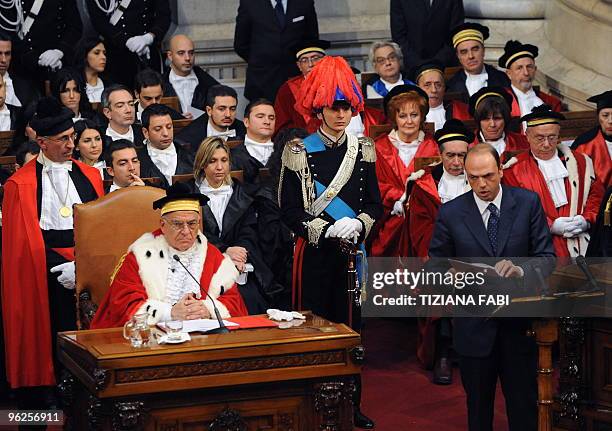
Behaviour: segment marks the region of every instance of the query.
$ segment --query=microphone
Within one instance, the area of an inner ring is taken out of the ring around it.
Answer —
[[[213,298],[209,295],[206,289],[206,295],[211,301],[213,305],[214,310],[219,326],[219,328],[212,329],[204,332],[206,334],[215,334],[230,333],[229,329],[225,325],[218,309]],[[196,283],[200,288],[202,290],[200,283],[181,261],[178,255],[174,254],[173,259],[177,261],[185,270]],[[223,292],[225,288],[221,287],[221,291]]]
[[[545,279],[539,266],[535,266],[534,270],[539,284],[540,294],[542,296],[548,296],[549,294],[549,287],[545,280]]]
[[[578,255],[575,260],[577,265],[587,278],[588,283],[593,291],[599,290],[599,287],[595,278],[592,273],[584,256]]]

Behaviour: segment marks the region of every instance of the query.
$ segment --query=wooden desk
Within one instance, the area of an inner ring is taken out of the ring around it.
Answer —
[[[190,342],[177,345],[160,345],[139,349],[132,348],[123,337],[120,329],[112,329],[65,332],[58,335],[58,359],[67,369],[60,386],[73,429],[131,429],[164,430],[194,429],[219,430],[352,430],[352,412],[351,397],[354,391],[354,377],[359,374],[363,355],[359,335],[343,324],[336,324],[310,314],[305,323],[298,327],[287,329],[270,328],[233,331],[229,334],[209,335],[193,335]]]

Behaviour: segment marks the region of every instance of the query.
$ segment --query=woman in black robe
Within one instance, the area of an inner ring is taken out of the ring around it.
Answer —
[[[257,231],[257,216],[253,205],[254,199],[240,182],[230,177],[230,151],[224,140],[218,137],[209,137],[204,140],[195,156],[193,188],[210,198],[208,204],[204,206],[202,212],[204,228],[204,233],[209,241],[232,259],[241,274],[242,279],[246,277],[246,281],[239,279],[238,287],[250,314],[258,314],[265,313],[268,306],[266,290],[272,283],[272,273],[266,264],[261,251]],[[247,272],[250,266],[254,268],[252,272]]]

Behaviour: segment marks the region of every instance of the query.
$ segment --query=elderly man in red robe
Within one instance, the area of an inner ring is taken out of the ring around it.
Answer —
[[[436,219],[441,205],[452,200],[471,189],[464,172],[464,159],[474,136],[461,121],[452,119],[447,121],[443,127],[435,133],[434,138],[439,146],[442,162],[427,172],[423,170],[417,171],[413,177],[419,177],[409,183],[408,211],[410,244],[410,256],[428,258],[429,243],[432,237]],[[449,356],[451,341],[451,331],[450,318],[430,318],[419,319],[419,335],[417,345],[417,357],[426,369],[433,369],[433,383],[443,385],[452,383],[452,366]]]
[[[586,100],[597,104],[597,112],[599,125],[576,138],[571,148],[577,152],[588,155],[593,161],[595,173],[598,180],[608,188],[612,183],[612,89],[605,92],[594,96]]]
[[[408,182],[415,170],[415,159],[421,157],[432,157],[440,155],[438,146],[431,135],[425,133],[423,129],[429,107],[427,93],[417,86],[409,85],[401,85],[393,88],[384,98],[384,104],[387,115],[394,128],[389,134],[380,136],[375,142],[376,156],[376,173],[385,214],[378,223],[377,231],[372,243],[372,255],[377,256],[409,256],[409,244],[407,218],[405,207],[407,197],[406,188]]]
[[[604,190],[602,184],[595,179],[592,160],[588,156],[571,150],[559,142],[560,125],[559,120],[564,118],[562,114],[552,111],[548,105],[542,105],[533,109],[531,113],[521,118],[527,125],[526,135],[530,145],[530,151],[522,153],[511,159],[505,166],[503,180],[505,184],[533,191],[539,195],[552,234],[555,253],[559,258],[575,257],[579,255],[585,255],[589,240],[588,227],[595,222]]]
[[[99,171],[73,159],[74,142],[73,113],[51,97],[38,101],[37,111],[30,124],[37,134],[37,142],[41,149],[39,156],[30,161],[9,178],[4,187],[3,211],[2,304],[8,380],[12,388],[18,388],[18,407],[25,409],[47,409],[53,404],[52,388],[55,384],[57,371],[53,353],[56,332],[76,329],[74,248],[72,205],[95,200],[104,193]]]
[[[209,243],[199,229],[201,223],[200,206],[205,204],[209,199],[199,193],[192,193],[184,183],[178,183],[168,189],[167,196],[154,202],[153,209],[161,209],[160,229],[143,235],[133,243],[120,261],[112,280],[110,288],[102,302],[91,325],[92,329],[121,326],[135,314],[148,313],[149,324],[173,320],[186,320],[206,318],[215,318],[215,305],[222,318],[249,314],[235,283],[239,274],[231,259]]]
[[[514,117],[520,117],[531,113],[532,108],[545,104],[550,105],[553,111],[557,112],[561,112],[563,108],[561,100],[556,97],[533,88],[533,82],[536,74],[537,68],[535,60],[539,53],[538,47],[530,44],[524,44],[515,40],[509,40],[504,47],[504,54],[499,58],[498,63],[501,68],[506,69],[506,72],[511,82],[510,88],[506,89],[512,98],[511,105],[511,115]]]

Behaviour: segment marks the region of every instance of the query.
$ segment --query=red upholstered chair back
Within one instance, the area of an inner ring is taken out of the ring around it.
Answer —
[[[110,278],[117,264],[130,245],[145,232],[153,231],[159,227],[160,211],[152,209],[152,202],[166,195],[163,189],[141,186],[117,190],[95,201],[75,206],[74,215],[77,309],[77,321],[81,329],[87,328],[99,304],[110,286]]]

